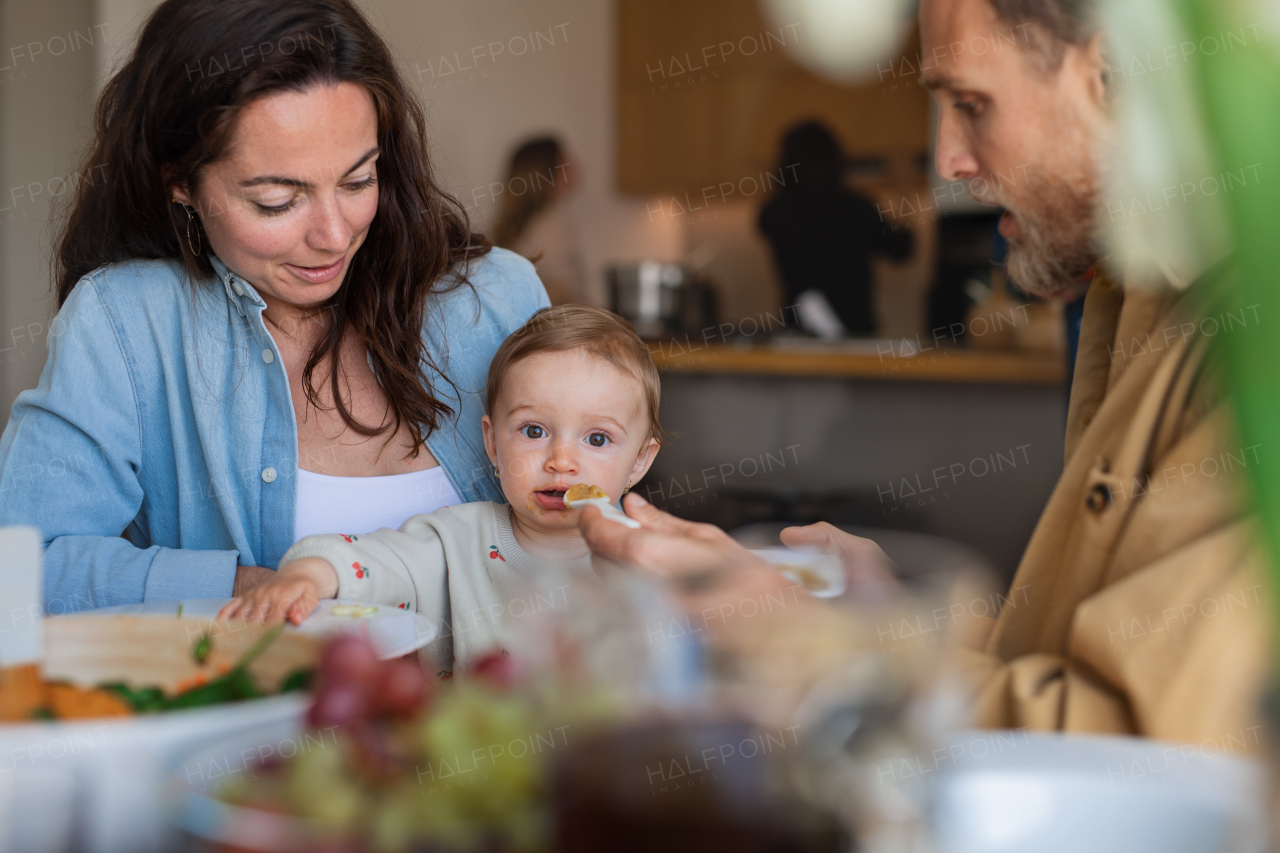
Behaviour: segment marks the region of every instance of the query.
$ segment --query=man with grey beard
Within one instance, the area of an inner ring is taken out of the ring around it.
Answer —
[[[923,0],[920,17],[924,55],[937,59],[924,78],[940,109],[936,159],[941,176],[989,189],[982,201],[1005,207],[998,228],[1009,244],[1008,272],[1024,289],[1044,297],[1063,293],[1090,275],[1068,417],[1064,471],[1027,548],[1013,583],[1026,591],[1025,600],[1002,611],[984,645],[960,656],[972,679],[978,720],[991,725],[1139,733],[1172,740],[1239,742],[1255,720],[1268,647],[1261,565],[1240,483],[1224,469],[1247,467],[1249,450],[1234,440],[1231,413],[1199,321],[1230,280],[1228,272],[1202,270],[1180,281],[1170,274],[1113,282],[1101,269],[1101,171],[1116,132],[1105,43],[1089,0]],[[1230,454],[1244,465],[1218,464]],[[1020,183],[1003,177],[1016,168]]]
[[[1258,697],[1268,667],[1268,609],[1247,500],[1231,469],[1246,468],[1259,452],[1235,441],[1230,406],[1220,390],[1217,365],[1198,323],[1231,281],[1227,269],[1115,279],[1101,269],[1099,197],[1103,156],[1116,135],[1104,38],[1087,0],[922,0],[920,12],[924,81],[940,107],[936,163],[945,180],[967,180],[980,199],[1005,208],[998,227],[1009,243],[1009,273],[1024,289],[1049,297],[1089,281],[1068,417],[1064,470],[1018,567],[1009,601],[995,621],[967,626],[954,658],[971,690],[974,721],[980,725],[1137,734],[1214,746],[1213,752],[1258,747]],[[581,528],[595,552],[677,579],[693,573],[704,605],[712,578],[725,578],[723,597],[768,585],[767,574],[720,531],[667,517],[632,494],[625,508],[645,526],[635,532],[585,512]],[[878,547],[824,523],[783,531],[783,542],[841,554],[853,588],[887,584]]]

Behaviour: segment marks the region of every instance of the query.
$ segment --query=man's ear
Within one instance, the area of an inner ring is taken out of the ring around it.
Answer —
[[[1111,64],[1109,60],[1109,49],[1104,32],[1099,29],[1082,48],[1083,59],[1088,75],[1088,92],[1095,105],[1100,109],[1106,110],[1114,94],[1114,84]]]
[[[640,451],[630,477],[631,486],[638,483],[645,475],[651,466],[660,447],[659,442],[654,438],[650,438]]]
[[[496,450],[496,436],[490,416],[486,414],[482,418],[482,424],[483,436],[486,453],[491,463],[496,466],[498,465]]]

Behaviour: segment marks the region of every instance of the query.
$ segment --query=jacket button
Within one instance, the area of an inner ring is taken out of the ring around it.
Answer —
[[[273,363],[275,359],[273,352],[269,349],[264,348],[261,353],[262,359],[264,363],[269,364]]]
[[[273,467],[268,467],[262,470],[261,477],[263,481],[268,484],[274,482],[277,476],[277,472]]]
[[[1087,495],[1085,503],[1087,508],[1092,512],[1096,514],[1101,512],[1112,502],[1112,493],[1108,486],[1101,483],[1094,485]]]

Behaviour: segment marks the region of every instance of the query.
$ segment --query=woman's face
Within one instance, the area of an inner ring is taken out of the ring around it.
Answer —
[[[241,111],[226,155],[203,171],[192,195],[187,188],[174,188],[174,198],[197,209],[210,248],[231,270],[252,284],[270,306],[276,301],[299,307],[315,306],[329,299],[340,287],[352,258],[363,242],[377,210],[378,190],[376,183],[377,121],[372,96],[359,84],[316,84],[301,92],[280,92],[259,99]]]

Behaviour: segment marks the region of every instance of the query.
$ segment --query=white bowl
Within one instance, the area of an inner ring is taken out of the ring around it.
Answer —
[[[921,779],[936,771],[928,789],[929,811],[936,848],[942,853],[1010,853],[1017,850],[1044,853],[1259,853],[1266,848],[1266,766],[1240,753],[1222,756],[1224,745],[1184,745],[1132,737],[1033,733],[1021,730],[958,733],[916,766]]]
[[[181,758],[206,745],[224,740],[235,733],[275,725],[295,728],[301,725],[310,696],[290,694],[226,705],[120,718],[0,726],[0,850],[28,853],[59,853],[73,849],[98,853],[146,853],[174,849],[174,839],[166,821],[161,797],[166,783]]]

